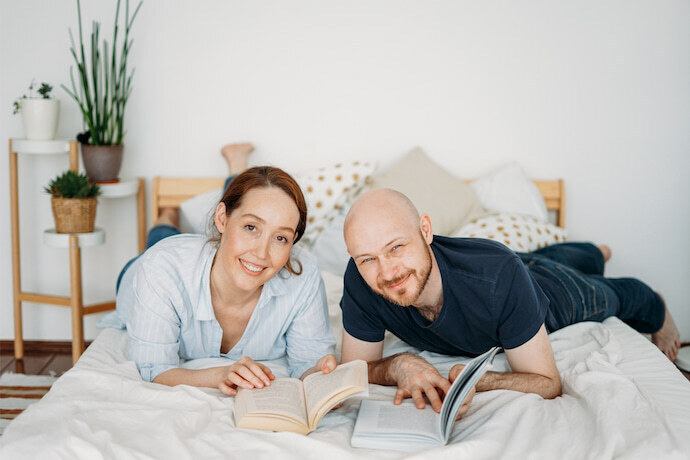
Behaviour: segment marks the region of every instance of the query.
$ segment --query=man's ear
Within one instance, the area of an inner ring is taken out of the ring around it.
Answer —
[[[428,245],[433,241],[433,236],[432,225],[430,217],[426,214],[422,214],[420,218],[420,229],[423,236]]]
[[[214,215],[214,223],[219,233],[223,234],[225,231],[226,222],[227,220],[226,207],[224,202],[220,202],[217,206]]]

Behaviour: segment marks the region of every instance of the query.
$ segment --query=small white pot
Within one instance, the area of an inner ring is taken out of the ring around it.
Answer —
[[[50,140],[54,139],[57,131],[59,112],[59,100],[55,99],[29,98],[22,98],[20,101],[22,118],[25,136],[29,140]]]

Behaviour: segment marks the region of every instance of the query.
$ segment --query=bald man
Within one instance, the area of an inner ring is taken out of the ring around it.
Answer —
[[[512,372],[485,374],[476,386],[477,391],[506,389],[539,394],[546,399],[561,395],[561,382],[547,333],[580,321],[603,319],[615,315],[642,332],[650,332],[656,345],[673,361],[680,345],[678,331],[660,296],[636,279],[609,279],[602,276],[606,256],[610,256],[609,250],[586,243],[563,243],[528,253],[515,253],[501,244],[490,240],[433,236],[430,216],[420,215],[404,194],[388,189],[376,189],[361,196],[352,206],[345,220],[344,236],[351,259],[346,270],[341,306],[343,317],[342,363],[359,358],[369,361],[369,382],[399,387],[394,400],[396,404],[411,396],[419,408],[425,407],[424,394],[436,412],[440,410],[442,396],[463,367],[460,363],[452,368],[447,379],[421,357],[406,353],[382,359],[384,332],[388,330],[413,347],[449,355],[476,356],[495,346],[503,347]]]

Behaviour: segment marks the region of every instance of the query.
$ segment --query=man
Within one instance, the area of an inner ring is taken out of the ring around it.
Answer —
[[[673,361],[680,345],[678,331],[661,297],[640,281],[633,279],[611,279],[602,277],[604,264],[610,253],[607,247],[598,248],[588,243],[564,243],[526,254],[516,254],[498,242],[480,239],[433,237],[430,217],[419,214],[409,199],[399,192],[387,189],[376,189],[361,196],[353,205],[345,220],[344,236],[351,258],[345,276],[344,294],[341,303],[344,327],[341,362],[360,359],[369,361],[369,382],[399,387],[394,402],[399,405],[403,398],[412,397],[418,408],[424,408],[424,394],[435,411],[440,411],[442,395],[464,366],[454,365],[447,380],[422,358],[406,353],[382,359],[384,331],[389,330],[407,343],[421,349],[452,355],[479,355],[493,346],[503,346],[512,373],[487,372],[478,383],[475,390],[507,389],[538,394],[547,399],[561,395],[561,382],[547,333],[579,321],[604,319],[614,314],[640,331],[653,333],[652,340]]]

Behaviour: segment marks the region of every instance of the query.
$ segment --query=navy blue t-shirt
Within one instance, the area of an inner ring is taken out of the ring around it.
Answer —
[[[451,355],[477,356],[495,345],[511,350],[525,343],[535,335],[544,322],[549,300],[515,253],[501,244],[490,240],[470,238],[450,238],[435,236],[431,246],[441,273],[443,290],[443,306],[435,322],[430,322],[420,314],[416,308],[398,306],[372,291],[361,276],[353,260],[349,261],[344,280],[344,291],[341,303],[344,329],[352,336],[362,341],[375,342],[383,341],[385,330],[389,330],[403,341],[419,349]]]

